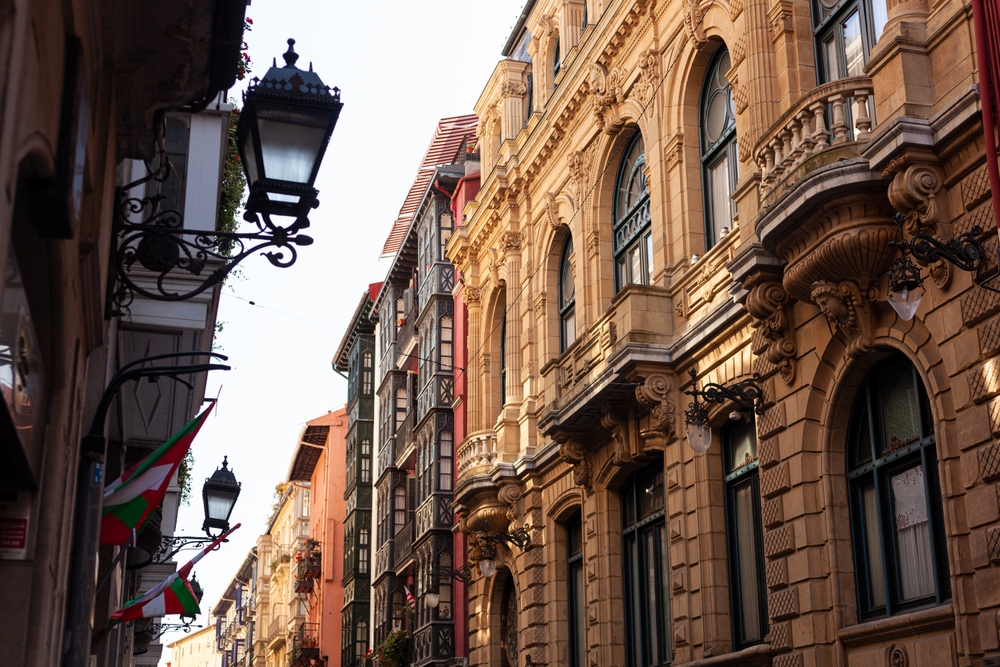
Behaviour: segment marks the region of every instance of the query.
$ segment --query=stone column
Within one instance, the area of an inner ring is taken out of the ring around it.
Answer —
[[[481,344],[481,288],[466,285],[463,290],[462,297],[466,305],[468,313],[467,336],[466,382],[467,394],[466,399],[467,435],[482,430],[482,420],[483,410],[480,404],[481,384],[484,380],[484,374],[480,373],[482,355]]]
[[[503,234],[501,242],[506,259],[506,342],[505,346],[507,375],[506,380],[506,404],[519,405],[523,394],[523,382],[521,376],[522,360],[521,337],[521,313],[520,294],[521,286],[520,273],[522,236],[520,232],[509,231]]]
[[[739,76],[742,86],[746,87],[746,92],[748,103],[746,111],[750,121],[746,136],[738,137],[740,161],[746,163],[751,159],[750,148],[774,122],[779,113],[774,46],[772,39],[768,0],[745,0],[743,13],[746,41],[746,56],[743,62],[744,74]]]

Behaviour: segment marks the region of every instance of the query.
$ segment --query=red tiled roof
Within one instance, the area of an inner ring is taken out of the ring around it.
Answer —
[[[429,146],[424,155],[416,176],[390,232],[382,251],[382,256],[393,256],[402,245],[411,221],[426,191],[436,167],[442,165],[454,164],[458,159],[458,152],[466,141],[470,144],[474,144],[478,118],[473,114],[440,119]]]

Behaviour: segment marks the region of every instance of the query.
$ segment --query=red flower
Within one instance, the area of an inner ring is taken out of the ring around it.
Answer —
[[[245,20],[249,25],[253,25],[253,21],[252,18],[247,17]]]

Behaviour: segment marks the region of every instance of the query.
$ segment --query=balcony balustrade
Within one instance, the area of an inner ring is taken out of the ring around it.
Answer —
[[[275,646],[284,642],[287,631],[287,618],[283,615],[275,615],[268,626],[267,641],[268,646]]]
[[[458,448],[458,463],[457,468],[459,484],[466,477],[477,475],[488,474],[497,456],[497,443],[495,430],[487,430],[471,434]]]
[[[289,667],[307,667],[312,664],[314,659],[319,659],[318,641],[319,637],[319,623],[302,623],[293,636],[288,656]]]
[[[374,575],[376,579],[380,578],[384,574],[392,572],[393,558],[393,552],[394,540],[391,540],[379,547],[376,553]]]
[[[848,77],[823,84],[801,98],[755,145],[754,157],[762,172],[761,194],[764,205],[772,204],[776,197],[768,197],[773,193],[780,195],[813,169],[843,158],[860,156],[859,143],[868,141],[875,122],[870,111],[874,106],[872,82],[869,77]]]

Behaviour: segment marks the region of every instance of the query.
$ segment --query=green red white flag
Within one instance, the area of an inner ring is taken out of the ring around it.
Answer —
[[[194,565],[209,552],[216,548],[234,531],[242,524],[237,524],[204,549],[176,572],[142,596],[128,603],[109,617],[109,626],[139,619],[160,617],[170,614],[179,614],[187,616],[197,616],[200,612],[199,604],[188,580]]]
[[[195,437],[214,406],[213,402],[209,407],[156,450],[105,488],[100,544],[123,545],[128,543],[135,532],[140,531],[153,511],[162,501],[172,476],[186,455]]]

